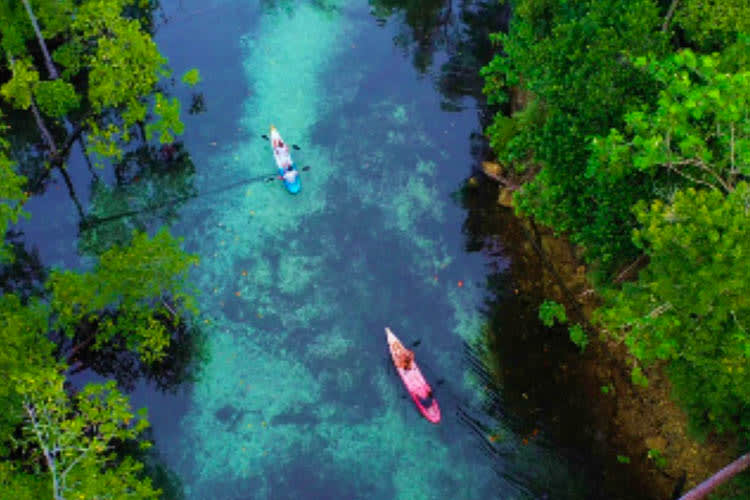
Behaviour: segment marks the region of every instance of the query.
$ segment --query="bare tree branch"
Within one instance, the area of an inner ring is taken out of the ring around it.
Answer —
[[[719,187],[711,183],[694,177],[684,172],[677,168],[672,165],[665,165],[669,170],[674,172],[697,184],[701,184],[707,186],[712,189],[719,190]]]
[[[42,435],[39,423],[37,421],[34,409],[31,403],[27,400],[23,405],[31,422],[33,430],[36,436],[50,471],[53,484],[53,495],[55,500],[64,500],[60,490],[60,485],[58,481],[55,459],[50,452]]]

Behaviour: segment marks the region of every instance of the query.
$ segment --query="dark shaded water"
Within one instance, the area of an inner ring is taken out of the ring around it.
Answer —
[[[184,202],[88,229],[77,243],[77,216],[64,188],[58,183],[28,205],[32,215],[57,207],[52,218],[35,216],[24,227],[27,242],[38,245],[43,265],[86,266],[78,254],[136,225],[152,229],[165,219],[202,262],[192,278],[200,294],[200,329],[206,354],[196,380],[162,392],[153,382],[136,382],[132,392],[134,406],[148,406],[158,457],[185,498],[207,500],[348,498],[387,499],[584,498],[592,491],[592,479],[541,436],[528,441],[529,428],[502,404],[503,388],[492,385],[482,367],[487,301],[500,308],[513,283],[487,285],[488,257],[469,251],[462,229],[466,214],[456,195],[481,153],[479,113],[471,94],[477,91],[476,62],[469,53],[485,44],[481,26],[468,35],[462,22],[487,5],[429,3],[405,9],[398,4],[351,2],[256,2],[187,0],[163,7],[164,20],[155,38],[178,75],[195,66],[204,78],[199,87],[207,111],[185,117],[184,147],[192,160],[170,174],[144,170],[140,182],[161,198],[184,197]],[[390,326],[405,342],[421,341],[416,356],[430,381],[446,380],[436,391],[445,420],[432,427],[417,413],[386,357],[384,326]],[[302,150],[293,152],[299,165],[307,165],[301,195],[291,196],[277,183],[239,181],[274,173],[273,159],[262,135],[271,123]],[[90,175],[79,157],[71,168],[81,201],[102,217],[123,211],[110,193],[88,194]],[[194,97],[177,87],[185,111]],[[502,268],[511,263],[501,255],[490,260]],[[121,196],[131,201],[141,195],[134,191]]]

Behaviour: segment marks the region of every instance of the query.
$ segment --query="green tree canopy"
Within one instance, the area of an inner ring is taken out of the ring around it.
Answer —
[[[628,113],[625,117],[625,134],[614,128],[605,140],[594,139],[594,152],[589,163],[590,172],[601,173],[619,178],[632,168],[656,174],[660,168],[673,176],[672,185],[684,184],[699,185],[730,192],[737,182],[750,177],[750,70],[728,72],[718,55],[698,55],[687,49],[660,61],[642,58],[635,62],[654,77],[662,86],[656,106]],[[750,43],[745,47],[750,51]]]
[[[665,54],[667,37],[655,28],[661,24],[660,11],[652,0],[605,0],[596,2],[551,0],[546,2],[522,1],[517,4],[509,33],[492,36],[502,51],[481,71],[486,81],[485,92],[491,102],[502,101],[508,87],[521,85],[532,93],[535,104],[511,117],[496,116],[487,133],[500,161],[520,172],[533,168],[538,174],[517,193],[515,200],[519,210],[558,230],[568,232],[574,242],[584,246],[589,261],[598,261],[604,271],[636,253],[630,239],[630,229],[636,224],[629,209],[634,201],[649,196],[650,178],[634,170],[618,183],[608,176],[587,176],[588,136],[603,134],[622,124],[623,115],[655,100],[658,87],[649,75],[629,63],[629,57]]]
[[[13,167],[13,163],[8,158],[5,153],[5,141],[0,136],[0,234],[3,238],[0,244],[0,263],[11,258],[5,239],[5,235],[10,225],[16,223],[21,215],[24,214],[22,207],[27,197],[23,190],[26,179],[22,176],[17,175]],[[0,134],[4,129],[2,123],[0,123]]]
[[[148,113],[151,100],[161,79],[170,75],[165,58],[160,54],[147,29],[151,25],[148,17],[128,17],[133,12],[150,12],[150,2],[141,0],[33,0],[23,0],[23,5],[16,1],[3,0],[0,4],[0,14],[5,21],[0,27],[0,40],[8,67],[12,69],[12,79],[0,84],[3,97],[17,109],[31,109],[53,155],[63,154],[78,132],[71,127],[70,118],[87,132],[87,151],[101,157],[121,158],[123,145],[131,141],[133,131],[153,117],[151,128],[161,142],[171,142],[176,134],[182,133],[183,126],[178,113],[179,107],[159,96],[153,104],[152,115]],[[65,125],[69,137],[61,143],[55,140],[54,124]],[[196,82],[199,76],[196,69],[189,81]],[[37,60],[40,48],[43,60]]]
[[[83,498],[144,500],[158,498],[159,491],[152,488],[150,480],[139,478],[143,465],[127,457],[119,458],[114,452],[115,446],[127,441],[136,439],[148,425],[144,411],[140,411],[137,416],[132,413],[127,398],[116,389],[113,381],[102,384],[90,384],[71,398],[64,389],[64,376],[57,370],[49,369],[33,376],[19,377],[16,381],[26,418],[23,437],[18,444],[28,453],[30,460],[45,463],[48,480],[48,492],[45,496],[58,500]],[[150,446],[146,440],[140,446]]]
[[[174,325],[179,319],[179,313],[168,302],[194,311],[193,297],[185,290],[188,270],[197,263],[197,257],[185,254],[179,246],[180,241],[174,238],[164,229],[151,238],[143,233],[135,235],[130,245],[126,247],[114,247],[103,253],[93,271],[82,273],[70,271],[54,271],[50,277],[49,284],[52,295],[51,304],[56,314],[55,326],[72,338],[78,329],[92,329],[97,344],[106,342],[117,336],[125,339],[129,349],[135,350],[147,361],[159,359],[170,340],[167,317]]]
[[[641,228],[635,233],[635,241],[650,257],[650,263],[635,283],[626,283],[620,292],[611,294],[608,305],[599,311],[601,322],[612,332],[618,332],[636,358],[647,361],[668,360],[676,393],[698,421],[711,423],[721,430],[750,429],[750,339],[750,229],[750,186],[743,181],[727,196],[717,190],[688,188],[675,194],[671,204],[660,201],[638,205],[637,215]]]

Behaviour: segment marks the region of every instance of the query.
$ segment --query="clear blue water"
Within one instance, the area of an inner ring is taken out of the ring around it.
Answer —
[[[465,252],[464,211],[452,198],[472,168],[469,134],[481,132],[476,111],[444,112],[433,79],[418,72],[393,41],[401,29],[397,21],[380,27],[362,1],[259,2],[185,0],[163,7],[169,21],[158,29],[156,40],[178,76],[191,67],[200,69],[207,112],[184,116],[186,132],[183,138],[197,170],[190,179],[199,195],[181,205],[172,230],[201,261],[191,278],[198,291],[207,358],[196,381],[167,394],[142,381],[132,393],[134,407],[148,406],[156,449],[189,499],[438,499],[535,498],[547,491],[554,498],[578,498],[583,485],[555,451],[534,442],[524,446],[509,423],[485,413],[489,395],[465,356],[464,345],[481,342],[487,266],[485,255]],[[383,327],[390,326],[405,342],[422,341],[415,349],[418,361],[436,388],[444,421],[432,426],[419,415],[388,360]],[[44,198],[29,203],[30,212],[52,204],[69,208],[26,227],[29,241],[39,241],[44,264],[76,266],[76,216],[63,189],[52,187]],[[261,137],[272,123],[301,150],[292,152],[297,164],[312,167],[302,174],[303,192],[291,197],[278,182],[237,183],[242,180],[276,173],[269,145]],[[88,204],[87,173],[79,160],[75,176],[83,201]],[[487,453],[488,434],[498,441],[497,452]],[[177,89],[186,110],[191,92]],[[473,427],[458,412],[477,420]]]

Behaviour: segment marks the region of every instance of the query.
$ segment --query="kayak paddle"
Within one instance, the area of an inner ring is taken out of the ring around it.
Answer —
[[[298,145],[294,144],[292,144],[292,148],[295,150],[299,150],[301,149]],[[266,140],[269,140],[269,138],[266,134],[262,134],[261,137]]]

